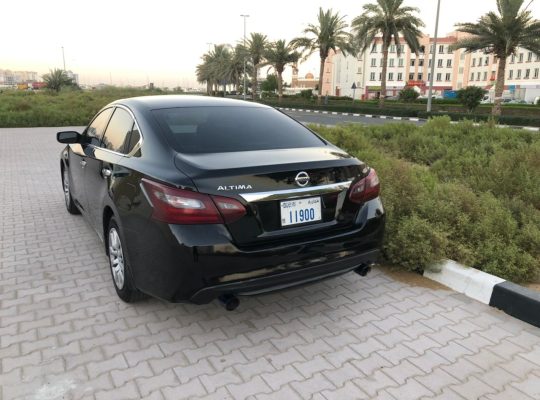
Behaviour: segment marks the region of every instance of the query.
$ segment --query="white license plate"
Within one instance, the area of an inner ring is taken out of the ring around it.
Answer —
[[[301,199],[296,200],[284,201],[280,202],[281,216],[281,226],[285,226],[301,224],[319,221],[322,219],[321,212],[321,201],[320,197],[315,197],[311,198]]]

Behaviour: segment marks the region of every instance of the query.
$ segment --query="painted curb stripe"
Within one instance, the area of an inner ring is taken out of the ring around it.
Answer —
[[[399,120],[407,120],[416,122],[425,121],[427,119],[419,118],[396,117],[380,115],[358,114],[344,113],[334,112],[330,112],[332,115],[336,115],[340,114],[346,116],[350,116],[370,118],[388,119]],[[527,127],[523,126],[501,125],[496,125],[497,128],[506,128],[526,130],[536,132],[540,132],[540,127]],[[325,114],[329,114],[329,111],[310,110],[287,108],[275,107],[282,110],[292,111],[320,113]],[[451,124],[457,124],[461,121],[450,121]],[[473,123],[473,126],[480,126],[480,123]]]
[[[540,328],[540,293],[515,284],[507,281],[505,281],[494,286],[489,305],[497,308],[512,316]]]
[[[433,265],[434,270],[428,269],[424,270],[423,276],[448,287],[457,292],[490,306],[495,307],[516,318],[540,328],[540,293],[502,279],[498,277],[473,268],[467,267],[451,260],[443,260],[442,262]]]

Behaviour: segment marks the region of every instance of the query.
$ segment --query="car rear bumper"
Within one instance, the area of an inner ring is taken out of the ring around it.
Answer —
[[[207,303],[220,296],[225,294],[246,295],[253,295],[287,288],[314,282],[329,278],[349,272],[361,266],[377,262],[379,255],[379,250],[375,249],[367,252],[340,260],[326,263],[311,267],[264,276],[233,282],[204,287],[193,294],[189,301],[198,304],[202,304]]]
[[[243,247],[236,246],[225,225],[171,225],[151,220],[143,227],[135,227],[127,230],[128,257],[136,287],[149,295],[171,302],[183,302],[206,303],[223,294],[245,295],[274,290],[306,283],[345,273],[363,265],[377,261],[384,232],[385,216],[378,198],[365,205],[361,222],[344,231],[323,231],[317,236],[303,236],[276,243]]]

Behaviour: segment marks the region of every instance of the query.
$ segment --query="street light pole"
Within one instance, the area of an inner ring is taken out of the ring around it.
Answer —
[[[244,52],[244,63],[243,68],[244,66],[243,77],[243,100],[246,100],[247,89],[246,84],[246,56]],[[244,51],[245,53],[246,45],[246,19],[250,16],[246,14],[241,14],[243,15],[239,15],[244,18],[244,28],[243,43]]]
[[[432,62],[431,69],[431,73],[429,86],[428,97],[427,108],[427,112],[431,112],[432,108],[432,98],[433,86],[435,70],[435,65],[437,48],[438,30],[439,19],[440,5],[440,0],[438,0],[437,7],[436,20],[434,38],[433,50],[434,50],[431,58]]]
[[[65,60],[64,50],[64,46],[62,46],[61,49],[62,49],[63,65],[63,70],[66,71]]]

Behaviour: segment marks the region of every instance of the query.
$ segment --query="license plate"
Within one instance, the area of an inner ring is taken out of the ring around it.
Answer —
[[[282,227],[319,221],[322,219],[321,214],[321,201],[320,197],[314,197],[312,198],[300,199],[296,200],[284,201],[280,202],[281,216],[281,225]]]

